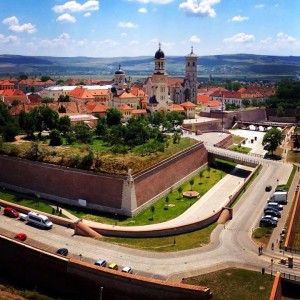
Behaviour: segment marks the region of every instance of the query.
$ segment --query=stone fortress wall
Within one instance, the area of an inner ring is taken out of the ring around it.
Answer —
[[[186,179],[208,162],[208,154],[202,142],[200,142],[188,149],[138,174],[126,176],[111,175],[98,173],[42,163],[1,155],[0,156],[0,186],[6,188],[46,199],[53,200],[59,203],[65,203],[73,205],[79,205],[79,199],[86,200],[86,207],[101,211],[126,215],[130,216],[136,213],[143,208],[150,205],[154,201],[165,193],[169,192],[171,187],[180,184],[183,179]]]

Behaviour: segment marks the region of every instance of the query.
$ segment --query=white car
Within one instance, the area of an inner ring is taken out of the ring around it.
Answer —
[[[274,221],[278,222],[278,217],[275,217],[270,215],[266,215],[261,218],[270,219]]]
[[[127,266],[125,266],[122,270],[122,272],[130,274],[133,274],[133,269],[131,267]]]

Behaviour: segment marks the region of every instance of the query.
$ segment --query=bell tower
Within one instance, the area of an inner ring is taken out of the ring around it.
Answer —
[[[190,94],[189,92],[190,99],[184,99],[191,101],[191,102],[196,104],[197,98],[197,84],[198,86],[197,77],[197,62],[198,56],[194,54],[193,49],[193,47],[191,47],[191,53],[186,56],[186,57],[185,78],[189,81],[190,85]]]

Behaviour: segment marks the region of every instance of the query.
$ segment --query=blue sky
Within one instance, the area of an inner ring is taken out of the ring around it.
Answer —
[[[273,55],[300,56],[300,24],[299,20],[300,6],[300,0],[97,0],[77,0],[73,1],[59,0],[0,0],[1,7],[0,16],[0,54],[105,57],[154,55],[160,41],[166,56],[189,54],[192,45],[196,54],[200,56],[207,55],[244,53]]]

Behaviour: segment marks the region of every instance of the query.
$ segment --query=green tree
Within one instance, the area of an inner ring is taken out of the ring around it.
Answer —
[[[79,143],[85,143],[87,144],[92,143],[93,139],[93,134],[88,125],[84,123],[78,123],[74,128],[75,135],[76,139]]]
[[[113,107],[114,108],[109,108],[106,112],[106,121],[108,125],[108,126],[112,126],[121,124],[122,114],[118,109]]]
[[[63,142],[62,139],[61,135],[59,131],[60,130],[54,129],[50,132],[49,136],[50,140],[49,145],[52,146],[57,146],[62,145]]]
[[[8,122],[2,129],[2,133],[3,137],[6,142],[11,142],[15,140],[15,138],[19,131],[19,127],[17,123],[18,122],[12,121],[10,122]]]
[[[179,196],[179,200],[181,198],[183,189],[182,186],[179,186],[177,189]]]
[[[296,134],[295,133],[294,140],[294,146],[293,147],[297,149],[299,149],[300,147],[300,139],[298,135]]]
[[[179,112],[173,111],[172,112],[168,112],[166,115],[166,119],[172,124],[173,130],[176,126],[180,126],[182,125],[185,118],[183,115],[178,113]]]
[[[150,209],[151,209],[152,216],[152,220],[154,220],[154,218],[155,206],[152,205]]]
[[[166,119],[162,112],[155,112],[151,114],[149,118],[150,123],[155,126],[158,127],[162,126],[163,123],[166,122]]]
[[[40,77],[42,78],[40,78],[42,82],[45,82],[49,80],[52,80],[50,76],[44,75],[42,76]]]
[[[46,97],[42,98],[42,103],[46,103],[44,104],[49,103],[53,103],[54,101],[54,99],[49,97]]]
[[[255,98],[253,98],[252,101],[252,105],[253,107],[257,107],[258,105],[258,100]]]
[[[277,117],[283,117],[284,115],[284,107],[280,105],[281,106],[278,106],[277,110],[276,114],[277,112]]]
[[[243,99],[242,100],[242,105],[247,108],[250,104],[250,100],[245,98]]]
[[[273,129],[268,130],[264,136],[262,142],[263,147],[264,145],[264,149],[273,154],[273,153],[281,143],[283,139],[283,137],[282,133],[279,129],[275,128],[271,128]]]
[[[165,208],[168,209],[169,201],[169,196],[166,196],[165,201],[166,205],[165,203]]]
[[[191,187],[191,191],[194,184],[194,179],[192,179],[194,178],[190,179],[189,183]]]
[[[20,101],[15,99],[16,100],[14,100],[11,102],[11,106],[16,106],[21,103],[20,102]]]
[[[57,123],[57,128],[63,135],[67,134],[65,133],[71,130],[71,121],[69,117],[70,116],[64,116],[60,117]]]
[[[84,156],[81,162],[79,167],[83,169],[90,169],[92,167],[94,160],[94,154],[92,149],[90,147],[88,153]]]
[[[107,128],[106,119],[103,117],[98,117],[98,121],[96,129],[96,133],[100,138],[104,136],[105,136],[106,132],[107,132]]]
[[[59,102],[70,102],[70,100],[69,95],[60,95],[58,99]]]

